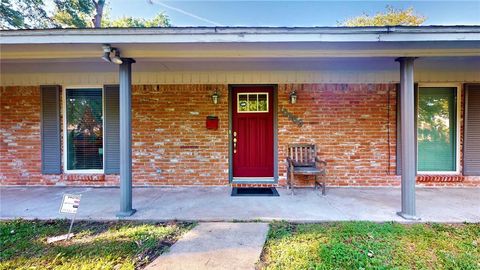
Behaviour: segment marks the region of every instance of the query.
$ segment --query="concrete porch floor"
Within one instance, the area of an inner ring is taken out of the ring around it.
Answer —
[[[133,188],[133,206],[138,212],[127,219],[138,220],[154,220],[158,221],[171,220],[220,221],[258,221],[285,220],[297,222],[312,222],[354,220],[387,221],[406,221],[395,214],[400,210],[400,188],[327,188],[327,196],[322,196],[318,190],[308,189],[296,189],[296,194],[292,197],[287,189],[279,188],[280,197],[230,197],[231,187],[147,187],[149,188]],[[67,216],[58,213],[63,193],[83,194],[77,219],[110,220],[116,219],[115,215],[119,208],[119,188],[61,187],[2,187],[0,191],[0,219],[20,218],[31,219],[42,219],[63,218]],[[421,218],[421,222],[480,222],[480,188],[417,188],[417,215]]]

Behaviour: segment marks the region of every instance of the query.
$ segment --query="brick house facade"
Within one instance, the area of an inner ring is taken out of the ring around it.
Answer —
[[[328,161],[327,186],[400,186],[400,176],[396,175],[396,84],[324,83],[287,84],[277,85],[278,113],[278,185],[285,185],[286,171],[285,154],[288,143],[307,142],[316,144],[320,156]],[[138,186],[203,185],[229,185],[228,84],[183,84],[151,85],[134,85],[132,91],[132,147],[133,185]],[[110,186],[119,184],[119,176],[115,174],[92,174],[64,173],[57,175],[45,175],[41,173],[40,102],[40,86],[3,86],[0,93],[0,175],[1,185],[69,185]],[[417,175],[417,184],[431,186],[480,186],[480,176],[464,176],[460,173],[453,175]],[[218,130],[205,129],[205,117],[209,115],[218,115],[220,123]],[[300,128],[281,112],[282,108],[303,120],[304,124]],[[209,103],[210,95],[216,89],[221,97],[218,104]],[[299,97],[296,104],[289,104],[289,93],[295,89]],[[308,186],[314,184],[311,178],[297,180],[297,185]],[[464,95],[462,95],[461,124],[460,139],[463,135]],[[463,139],[461,140],[459,153],[463,153]],[[460,158],[461,167],[464,161]]]
[[[386,26],[381,27],[188,27],[113,29],[57,29],[0,31],[0,186],[119,186],[120,217],[132,216],[136,211],[132,206],[132,186],[169,186],[286,185],[286,154],[288,143],[315,143],[319,157],[327,161],[326,185],[360,187],[400,186],[401,210],[397,214],[406,219],[417,220],[415,186],[480,187],[480,26]],[[295,186],[313,186],[313,178],[297,177]]]

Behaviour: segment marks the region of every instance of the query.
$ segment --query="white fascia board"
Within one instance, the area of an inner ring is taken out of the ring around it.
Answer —
[[[127,44],[144,43],[142,44],[155,43],[211,43],[262,42],[374,42],[379,41],[379,36],[375,34],[361,34],[363,35],[349,34],[334,35],[324,34],[231,34],[190,34],[186,35],[170,34],[154,35],[132,34],[125,34],[121,35],[57,35],[35,36],[1,36],[0,44],[100,44],[104,43]]]
[[[478,48],[480,48],[480,33],[434,33],[422,34],[418,33],[414,34],[410,33],[397,33],[393,35],[391,34],[379,34],[379,41],[388,42],[401,42],[424,41],[478,41],[479,43]]]
[[[416,28],[390,28],[331,28],[323,29],[301,28],[286,29],[282,28],[220,28],[140,29],[80,29],[25,31],[0,31],[0,44],[90,44],[113,43],[117,44],[154,43],[212,43],[257,42],[385,42],[392,41],[396,42],[421,41],[480,41],[480,27],[471,27],[465,28],[461,27],[437,28],[420,27]]]

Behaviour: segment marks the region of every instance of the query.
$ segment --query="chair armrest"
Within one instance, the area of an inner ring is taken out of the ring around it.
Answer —
[[[293,172],[294,168],[293,160],[289,157],[286,158],[287,166],[287,173]]]
[[[293,160],[289,157],[286,158],[287,164],[291,167],[293,167]]]
[[[315,159],[316,163],[318,163],[322,164],[322,167],[327,166],[327,162],[324,160],[322,160],[317,157]]]

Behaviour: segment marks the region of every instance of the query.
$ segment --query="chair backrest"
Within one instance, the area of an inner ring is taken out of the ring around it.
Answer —
[[[304,167],[315,166],[316,150],[316,146],[313,144],[291,144],[289,145],[288,146],[288,156],[293,162],[294,166],[302,166]]]

